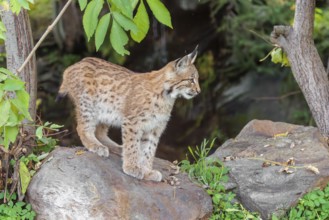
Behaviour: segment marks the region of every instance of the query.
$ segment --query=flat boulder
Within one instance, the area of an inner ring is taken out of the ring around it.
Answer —
[[[298,203],[299,198],[316,187],[322,188],[327,185],[329,178],[329,157],[327,139],[323,137],[317,128],[301,126],[280,122],[274,122],[266,120],[253,120],[245,126],[236,138],[227,141],[210,157],[216,157],[223,161],[230,171],[230,181],[226,188],[232,189],[237,195],[239,201],[248,209],[260,213],[263,219],[270,219],[273,213],[279,216],[284,214],[286,210]]]
[[[109,158],[104,158],[80,148],[70,148],[58,147],[51,154],[34,176],[28,188],[27,195],[28,200],[37,214],[37,219],[55,220],[62,219],[77,219],[100,220],[104,219],[119,220],[131,219],[132,220],[175,219],[179,220],[184,219],[205,219],[212,214],[212,204],[211,199],[203,189],[190,181],[186,174],[178,174],[172,177],[173,173],[178,173],[172,163],[156,158],[154,164],[155,168],[162,172],[167,182],[156,182],[141,180],[131,177],[123,173],[121,158],[119,153],[110,153]]]

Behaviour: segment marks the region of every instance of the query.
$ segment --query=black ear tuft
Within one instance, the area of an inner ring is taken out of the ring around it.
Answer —
[[[197,45],[193,52],[181,58],[176,60],[175,65],[175,66],[177,70],[187,67],[189,65],[194,63],[198,53],[198,45]]]
[[[198,46],[200,45],[197,45],[193,52],[188,55],[190,57],[191,63],[192,65],[194,63],[198,54]]]

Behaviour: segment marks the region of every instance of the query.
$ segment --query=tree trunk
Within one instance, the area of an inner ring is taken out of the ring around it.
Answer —
[[[5,44],[7,60],[7,68],[11,71],[19,76],[22,80],[26,82],[26,89],[30,96],[29,107],[29,111],[31,116],[33,120],[35,120],[36,114],[36,90],[37,86],[36,73],[36,63],[35,56],[31,59],[21,72],[17,71],[24,61],[33,47],[32,31],[31,30],[30,21],[26,10],[22,10],[17,16],[10,11],[2,10],[1,13],[1,18],[7,30],[6,35],[6,39]],[[24,126],[24,132],[31,134],[35,133],[35,126]],[[25,124],[29,123],[26,120]]]
[[[314,20],[315,0],[296,0],[296,8],[293,26],[275,26],[273,31],[271,34],[271,41],[282,48],[287,54],[295,80],[296,80],[303,93],[312,113],[314,119],[321,132],[327,137],[329,137],[329,81],[323,64],[315,46],[313,38]]]

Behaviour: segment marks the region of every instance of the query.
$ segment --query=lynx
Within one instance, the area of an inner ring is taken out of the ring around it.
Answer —
[[[86,58],[66,69],[63,76],[63,81],[58,94],[64,97],[67,93],[75,104],[77,123],[77,132],[84,146],[90,151],[105,157],[109,156],[109,147],[122,147],[123,172],[135,178],[156,181],[162,181],[162,174],[158,171],[153,169],[152,166],[159,139],[165,128],[170,116],[175,101],[179,96],[189,100],[200,93],[199,78],[197,69],[193,64],[197,56],[197,47],[192,53],[169,63],[159,70],[145,73],[137,73],[125,68],[97,58]],[[108,137],[108,130],[110,126],[121,128],[123,146],[117,144]]]

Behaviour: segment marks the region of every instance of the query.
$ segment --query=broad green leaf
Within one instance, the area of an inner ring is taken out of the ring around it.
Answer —
[[[3,89],[7,91],[13,91],[25,89],[24,88],[25,83],[22,81],[18,79],[7,79],[4,84],[4,88]]]
[[[23,7],[25,9],[30,10],[29,4],[28,1],[24,0],[18,0],[18,2],[22,8]]]
[[[124,30],[129,31],[130,29],[133,33],[137,33],[137,27],[133,21],[127,17],[118,12],[114,12],[116,11],[112,12],[114,18],[120,26],[124,28]]]
[[[43,126],[39,126],[36,130],[36,136],[39,140],[42,139],[43,135]]]
[[[5,68],[1,67],[0,68],[0,72],[1,72],[12,77],[16,79],[19,79],[16,75],[9,70]]]
[[[31,176],[28,169],[25,164],[24,162],[20,161],[20,167],[19,171],[21,184],[22,192],[24,194],[25,194],[28,186],[31,180]]]
[[[93,35],[94,35],[98,22],[98,17],[100,13],[104,3],[104,0],[92,0],[87,6],[85,12],[83,16],[83,26],[87,36],[88,40],[88,42]]]
[[[169,12],[165,5],[159,0],[146,0],[152,12],[157,20],[161,23],[171,28],[173,28],[172,26],[170,13]]]
[[[9,117],[10,105],[10,104],[9,100],[5,99],[0,102],[0,109],[1,113],[0,122],[0,127],[7,123]]]
[[[7,75],[0,72],[0,82],[1,82],[7,79],[9,77]]]
[[[7,150],[8,148],[10,143],[13,143],[16,139],[18,132],[18,127],[16,126],[5,126],[4,129],[4,146],[5,146]]]
[[[140,1],[138,0],[131,0],[131,4],[133,11],[137,5],[137,3]]]
[[[133,40],[139,43],[140,42],[144,39],[149,29],[150,24],[149,22],[149,18],[144,4],[143,0],[141,0],[141,1],[137,10],[137,12],[133,20],[135,24],[136,24],[138,29],[137,33],[135,33],[131,32],[131,36]]]
[[[87,0],[78,0],[81,12],[82,11],[85,9],[85,8],[87,4]]]
[[[110,2],[115,5],[114,9],[121,11],[122,13],[123,14],[129,18],[131,18],[132,20],[133,14],[133,9],[130,0],[111,0]]]
[[[121,27],[114,19],[111,27],[110,40],[113,47],[115,51],[119,54],[123,56],[126,54],[129,55],[129,51],[127,51],[124,47],[128,42],[128,37],[126,33]]]
[[[19,122],[17,115],[17,111],[16,113],[15,111],[12,107],[11,110],[9,112],[9,117],[7,121],[6,126],[16,126],[20,123]]]
[[[16,92],[16,98],[11,100],[10,100],[13,105],[18,109],[20,113],[24,115],[25,118],[31,121],[32,121],[32,119],[29,113],[29,108],[28,110],[29,104],[29,95],[25,90],[21,90]]]
[[[98,24],[96,29],[95,38],[96,49],[98,52],[98,50],[103,43],[110,23],[110,13],[107,13],[101,18]]]
[[[10,0],[10,10],[17,15],[18,15],[21,9],[21,5],[19,4],[18,0]]]

